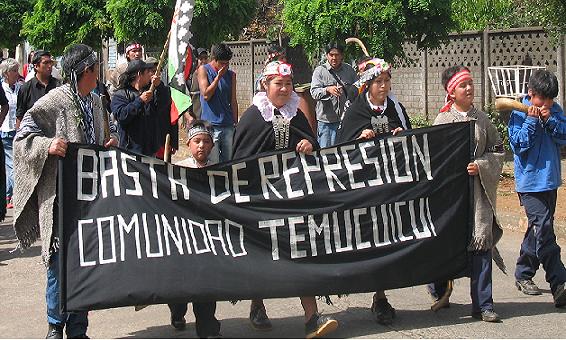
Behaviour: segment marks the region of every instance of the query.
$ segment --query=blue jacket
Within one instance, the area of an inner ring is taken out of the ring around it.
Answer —
[[[557,189],[561,184],[560,146],[566,144],[566,118],[560,105],[555,102],[551,109],[551,115],[545,123],[537,118],[530,117],[525,113],[517,111],[512,111],[508,125],[510,145],[514,155],[514,167],[516,191],[520,193],[525,192],[539,192]],[[523,100],[524,104],[531,105],[528,95]]]

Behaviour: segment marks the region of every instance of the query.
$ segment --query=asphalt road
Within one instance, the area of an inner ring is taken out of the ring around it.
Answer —
[[[424,286],[399,289],[387,292],[391,303],[397,310],[397,318],[392,326],[382,326],[375,323],[369,310],[371,294],[355,294],[340,298],[334,298],[334,306],[329,306],[320,300],[319,309],[340,321],[340,328],[329,336],[337,338],[566,338],[566,309],[558,309],[554,307],[548,285],[544,279],[544,270],[536,274],[535,281],[544,291],[544,295],[533,297],[524,295],[516,290],[512,273],[522,236],[519,232],[506,230],[498,248],[512,274],[505,275],[494,267],[494,293],[495,309],[503,319],[502,323],[492,324],[471,319],[471,302],[469,294],[469,278],[456,280],[450,308],[435,313],[429,310],[430,300]],[[45,271],[40,262],[40,247],[38,243],[23,254],[10,252],[16,245],[10,217],[0,227],[0,338],[43,338],[47,330],[45,310]],[[188,327],[183,331],[176,331],[169,324],[169,311],[166,305],[155,305],[137,312],[131,307],[89,312],[90,325],[88,335],[93,338],[195,338],[194,319],[190,307],[187,315]],[[299,298],[267,300],[266,307],[274,327],[271,332],[256,332],[250,328],[247,317],[250,303],[244,300],[233,306],[228,302],[219,302],[216,315],[222,324],[221,332],[225,338],[304,338],[303,315]],[[566,242],[559,241],[563,249],[562,258],[566,260]]]

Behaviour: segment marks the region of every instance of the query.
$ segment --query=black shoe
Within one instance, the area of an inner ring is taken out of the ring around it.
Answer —
[[[517,280],[515,283],[516,287],[522,292],[527,295],[541,295],[542,293],[538,286],[530,279],[528,280]]]
[[[315,313],[305,325],[305,335],[307,339],[318,338],[330,333],[336,330],[338,326],[338,322],[330,317],[326,316],[323,316],[319,313]]]
[[[69,337],[68,335],[68,339],[90,339],[87,335],[83,333],[83,334],[76,336]]]
[[[497,323],[501,322],[501,319],[497,313],[492,310],[485,310],[481,312],[473,312],[472,315],[473,318],[487,322]]]
[[[272,329],[272,325],[270,320],[266,313],[266,310],[264,306],[256,306],[252,305],[250,310],[250,314],[249,318],[252,326],[255,330],[264,331],[268,331]]]
[[[371,310],[375,317],[377,323],[384,325],[388,325],[392,324],[395,317],[395,310],[389,303],[387,299],[377,299],[379,300],[374,300],[372,305]]]
[[[46,334],[46,339],[63,339],[63,327],[59,325],[51,324],[49,324],[48,331],[47,336]]]
[[[177,330],[184,330],[186,327],[186,321],[184,317],[175,317],[171,316],[171,325]]]
[[[556,307],[559,308],[566,306],[566,292],[565,283],[561,283],[563,284],[559,285],[553,294],[554,302]]]

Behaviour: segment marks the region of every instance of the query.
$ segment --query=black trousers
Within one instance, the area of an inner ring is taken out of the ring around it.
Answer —
[[[553,225],[557,194],[557,190],[529,193],[519,193],[520,201],[524,208],[528,219],[528,227],[523,240],[516,266],[515,277],[518,280],[523,280],[532,279],[539,268],[541,264],[546,273],[546,281],[550,284],[551,290],[554,293],[558,286],[566,281],[566,270],[561,258],[561,249],[557,243]]]
[[[193,302],[193,311],[196,319],[195,324],[196,331],[199,338],[206,338],[209,336],[214,336],[219,334],[220,328],[220,322],[215,318],[216,302]],[[171,312],[172,319],[180,319],[185,316],[188,308],[188,303],[182,303],[180,304],[170,304],[168,305]]]

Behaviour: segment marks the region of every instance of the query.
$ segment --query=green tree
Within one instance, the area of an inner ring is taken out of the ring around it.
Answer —
[[[360,0],[282,0],[284,7],[282,15],[286,33],[290,36],[292,45],[302,44],[306,51],[312,55],[316,55],[322,46],[330,41],[337,40],[342,41],[348,37],[356,37],[361,39],[366,45],[370,53],[391,60],[395,57],[404,57],[404,52],[402,46],[405,40],[415,41],[419,48],[436,46],[446,37],[454,25],[450,15],[450,0],[378,0],[374,1]]]
[[[513,0],[454,0],[452,3],[452,16],[457,25],[457,29],[461,31],[466,30],[483,30],[487,28],[496,29],[503,29],[522,25],[521,17],[517,15],[516,7]]]
[[[84,43],[96,48],[100,47],[102,39],[108,35],[111,27],[104,7],[106,1],[102,0],[37,0],[31,11],[24,14],[21,33],[34,47],[48,49],[55,55],[62,54],[66,46],[75,43]]]
[[[22,25],[22,16],[30,9],[32,4],[31,0],[20,0],[16,1],[12,0],[0,0],[0,33],[0,48],[6,48],[13,49],[18,44],[25,40],[20,34],[20,32]]]
[[[165,41],[170,25],[176,0],[157,0],[144,2],[127,0],[109,0],[106,6],[113,24],[115,37],[120,42],[126,42],[134,40],[149,46],[160,47]],[[210,46],[210,44],[237,37],[242,29],[249,24],[254,16],[256,5],[256,0],[195,0],[195,10],[191,30],[194,36],[192,41],[195,46]]]
[[[555,38],[559,38],[561,35],[566,34],[566,2],[561,0],[452,0],[452,16],[457,25],[458,30],[508,29],[509,28],[532,26],[542,26]]]
[[[566,2],[563,0],[534,0],[523,7],[524,11],[524,15],[531,15],[535,17],[538,25],[545,27],[557,41],[560,37],[562,35],[566,34]]]

